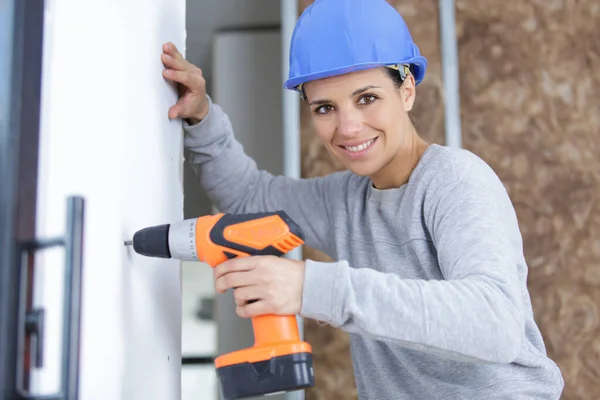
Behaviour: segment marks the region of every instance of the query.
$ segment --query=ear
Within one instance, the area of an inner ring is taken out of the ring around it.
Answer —
[[[406,112],[411,111],[415,100],[416,94],[416,83],[412,74],[409,74],[405,79],[401,87],[402,92],[401,93],[404,106]]]

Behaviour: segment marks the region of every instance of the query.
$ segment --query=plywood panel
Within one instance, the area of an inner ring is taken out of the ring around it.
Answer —
[[[441,98],[442,92],[438,21],[438,2],[434,0],[410,1],[390,0],[389,3],[395,6],[405,19],[415,41],[419,46],[422,53],[428,59],[429,65],[426,78],[417,88],[417,98],[411,117],[415,125],[423,137],[430,142],[443,143],[444,115],[443,103]],[[311,320],[305,320],[305,337],[313,346],[315,359],[314,364],[316,375],[316,387],[306,392],[306,400],[349,400],[357,397],[355,387],[348,335],[342,331],[326,326],[321,326]],[[302,177],[308,177],[326,175],[343,167],[330,157],[311,127],[308,110],[301,104],[302,166]],[[304,257],[320,260],[328,260],[328,257],[310,248],[306,248]],[[312,2],[308,0],[300,0],[300,12]]]
[[[461,104],[465,146],[489,162],[505,183],[515,205],[524,239],[525,253],[530,266],[529,285],[536,319],[544,336],[550,357],[558,363],[565,377],[566,383],[563,399],[600,399],[600,323],[598,306],[600,302],[600,138],[600,97],[596,91],[600,83],[599,6],[597,0],[565,1],[505,1],[457,0],[457,16],[461,81]]]
[[[66,0],[48,1],[45,30],[41,134],[38,236],[45,237],[64,233],[65,197],[80,194],[86,201],[81,352],[80,397],[84,399],[140,399],[175,400],[181,397],[180,359],[181,331],[180,265],[178,261],[146,258],[133,254],[123,244],[138,228],[181,220],[183,208],[181,167],[182,161],[181,121],[168,121],[167,110],[177,99],[177,91],[162,78],[161,45],[169,40],[185,51],[185,0],[162,0],[151,2],[85,2]],[[58,389],[60,351],[59,347],[62,292],[62,251],[44,253],[38,260],[39,278],[36,302],[48,310],[45,365],[36,375],[37,393],[52,393]]]

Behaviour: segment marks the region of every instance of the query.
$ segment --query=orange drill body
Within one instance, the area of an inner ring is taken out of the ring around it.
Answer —
[[[284,254],[304,243],[301,235],[292,231],[289,224],[278,214],[257,215],[249,214],[241,216],[220,213],[216,215],[198,217],[195,228],[196,251],[199,260],[205,262],[213,268],[232,257],[245,257],[260,254],[268,254],[275,249]],[[247,362],[251,363],[268,360],[274,357],[298,353],[304,353],[313,351],[308,343],[301,341],[295,316],[263,315],[252,318],[255,342],[253,347],[226,354],[216,358],[215,365],[218,369],[224,366]]]
[[[137,253],[149,256],[203,261],[213,268],[230,258],[263,255],[281,256],[304,243],[302,231],[283,211],[266,213],[209,215],[172,224],[146,228],[137,232],[134,236],[132,243]],[[221,386],[221,390],[225,399],[235,399],[300,389],[313,386],[312,350],[309,344],[301,340],[295,315],[262,315],[252,318],[254,346],[222,355],[214,359]]]

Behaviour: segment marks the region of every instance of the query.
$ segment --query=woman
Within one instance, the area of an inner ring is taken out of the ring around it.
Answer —
[[[481,159],[468,151],[425,143],[408,117],[416,98],[416,86],[422,81],[427,67],[401,16],[385,0],[317,0],[300,16],[291,41],[290,74],[285,87],[299,92],[310,111],[314,128],[326,149],[348,169],[318,178],[296,180],[260,171],[235,139],[227,114],[206,95],[201,70],[184,60],[171,43],[164,46],[165,77],[183,86],[182,99],[168,111],[170,118],[184,118],[185,142],[204,189],[222,212],[240,213],[285,210],[304,230],[307,244],[330,255],[336,262],[299,261],[272,257],[233,258],[215,268],[215,287],[219,294],[233,288],[239,316],[246,318],[265,313],[294,314],[323,321],[350,333],[357,389],[361,399],[559,399],[564,383],[557,365],[547,358],[541,334],[535,324],[526,283],[527,268],[515,211],[499,178]]]

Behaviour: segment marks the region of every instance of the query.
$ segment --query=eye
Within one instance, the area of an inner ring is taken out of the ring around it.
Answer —
[[[333,106],[329,105],[323,105],[314,109],[313,112],[316,114],[325,114],[334,110]]]
[[[362,96],[361,96],[358,103],[363,105],[373,103],[378,97],[372,94],[367,94]]]

